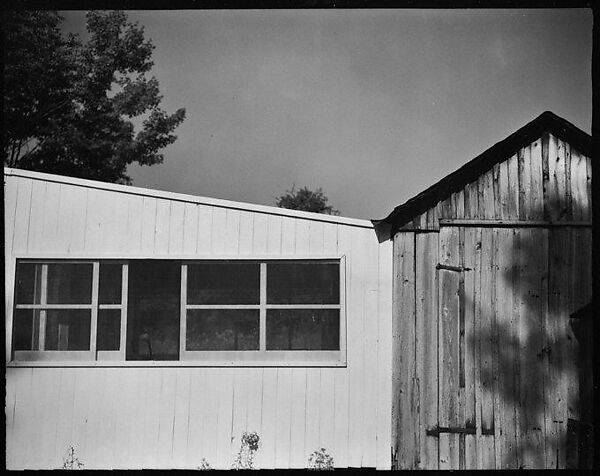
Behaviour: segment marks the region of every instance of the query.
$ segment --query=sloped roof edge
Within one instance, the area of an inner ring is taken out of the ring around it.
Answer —
[[[591,157],[591,136],[566,120],[549,111],[545,111],[534,119],[503,140],[497,143],[478,156],[425,190],[397,207],[386,217],[380,220],[371,220],[380,242],[384,241],[390,238],[394,230],[433,207],[440,201],[446,199],[453,193],[462,189],[468,184],[497,164],[509,158],[521,148],[541,137],[545,133],[549,133],[568,143],[586,156]]]

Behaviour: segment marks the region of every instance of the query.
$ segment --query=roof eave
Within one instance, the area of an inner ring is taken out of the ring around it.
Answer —
[[[380,220],[371,220],[380,242],[384,241],[390,238],[403,226],[455,192],[462,190],[464,186],[492,168],[496,164],[507,159],[523,147],[539,138],[545,133],[549,133],[569,143],[584,155],[591,156],[591,136],[564,119],[547,110],[530,122],[503,140],[497,143],[455,171],[445,177],[427,189],[398,206],[386,217]]]

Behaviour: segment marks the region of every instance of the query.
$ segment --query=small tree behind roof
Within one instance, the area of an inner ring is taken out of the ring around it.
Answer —
[[[328,198],[323,193],[320,187],[313,191],[309,190],[306,186],[297,190],[294,185],[290,190],[286,190],[286,193],[276,199],[276,205],[281,208],[293,209],[325,214],[332,215],[338,215],[341,213],[328,204]]]

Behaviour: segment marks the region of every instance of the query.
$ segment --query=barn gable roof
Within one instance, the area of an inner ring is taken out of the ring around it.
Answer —
[[[503,140],[497,143],[452,173],[448,175],[427,189],[395,208],[386,218],[379,220],[372,220],[380,242],[389,239],[397,229],[434,206],[439,202],[448,198],[451,194],[460,190],[486,172],[492,169],[494,165],[508,159],[519,150],[539,138],[545,133],[550,133],[556,137],[568,143],[586,156],[591,157],[591,136],[564,119],[547,110],[530,122]]]

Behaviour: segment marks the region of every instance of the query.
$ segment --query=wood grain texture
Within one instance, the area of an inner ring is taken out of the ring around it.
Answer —
[[[444,269],[438,269],[439,305],[438,317],[439,321],[439,365],[438,370],[440,391],[438,392],[439,404],[439,425],[445,427],[460,427],[459,414],[460,398],[459,363],[459,322],[460,302],[459,287],[460,273]],[[452,266],[460,266],[459,257],[459,230],[454,228],[440,228],[439,263]],[[439,438],[440,446],[439,453],[440,469],[459,469],[459,435],[440,432]]]
[[[418,418],[414,401],[417,395],[414,379],[415,365],[415,297],[414,264],[415,257],[414,242],[414,233],[399,233],[394,238],[394,274],[393,307],[392,348],[393,361],[392,372],[392,441],[395,446],[392,451],[396,454],[398,468],[409,469],[416,469],[417,457],[417,437],[414,429],[418,427]]]
[[[431,233],[416,235],[416,281],[416,372],[419,384],[419,403],[420,407],[419,430],[419,469],[438,469],[439,460],[438,455],[438,439],[426,435],[426,430],[435,427],[438,423],[438,352],[437,348],[438,338],[437,300],[438,296],[437,289],[436,272],[435,268],[438,261],[438,235]]]

